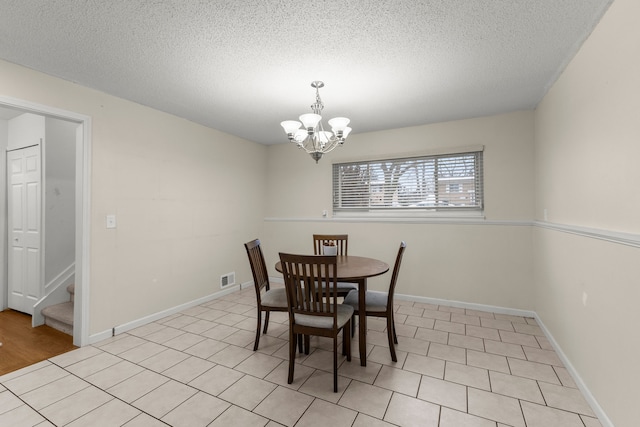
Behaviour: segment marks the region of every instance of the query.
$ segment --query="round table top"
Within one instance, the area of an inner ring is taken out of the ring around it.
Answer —
[[[389,269],[389,265],[382,261],[373,258],[354,256],[337,256],[337,280],[341,281],[345,281],[349,279],[354,280],[377,276],[386,273]],[[282,268],[279,260],[275,266],[275,267],[278,272],[282,272]]]

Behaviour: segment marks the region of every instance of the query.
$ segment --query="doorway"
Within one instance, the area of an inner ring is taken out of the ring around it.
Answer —
[[[1,125],[10,118],[29,113],[73,125],[75,132],[75,151],[71,163],[74,170],[75,180],[73,191],[75,196],[74,208],[74,219],[71,225],[75,233],[71,256],[75,266],[75,295],[73,345],[80,346],[89,344],[88,318],[89,300],[88,288],[89,278],[89,222],[90,130],[91,122],[89,117],[80,114],[42,105],[35,104],[20,100],[0,96],[0,134],[7,129]],[[2,217],[0,224],[0,241],[2,245],[0,256],[3,266],[7,265],[8,257],[7,250],[10,246],[8,241],[10,233],[7,227],[6,193],[7,185],[6,179],[7,173],[3,171],[4,180],[0,182],[2,189],[0,201],[0,210]],[[6,268],[0,268],[0,310],[8,307],[8,280]],[[7,160],[6,137],[4,148],[0,143],[3,169]],[[46,170],[45,156],[42,156],[42,168]],[[55,150],[55,146],[46,146],[50,150]],[[46,238],[47,228],[42,231]]]

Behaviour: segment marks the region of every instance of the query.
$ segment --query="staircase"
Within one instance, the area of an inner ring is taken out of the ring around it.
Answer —
[[[73,335],[74,303],[74,297],[75,285],[71,284],[66,287],[67,291],[70,295],[70,301],[59,304],[52,305],[44,308],[41,313],[45,320],[45,324],[53,328],[61,331],[69,335]]]

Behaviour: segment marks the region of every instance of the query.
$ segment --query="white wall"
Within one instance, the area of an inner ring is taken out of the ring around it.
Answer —
[[[322,232],[349,233],[349,253],[383,259],[392,265],[400,240],[406,240],[407,246],[397,293],[520,309],[533,309],[531,223],[533,216],[533,111],[523,111],[503,115],[363,134],[352,135],[344,145],[323,158],[317,164],[307,155],[290,144],[269,146],[267,217],[264,233],[261,237],[271,275],[278,276],[273,266],[278,259],[278,251],[295,251],[312,253],[312,234]],[[402,222],[367,221],[353,222],[336,218],[322,219],[322,209],[331,210],[331,167],[333,162],[383,155],[400,156],[441,149],[462,147],[484,144],[486,219],[475,219],[462,224],[451,221]],[[390,273],[369,281],[371,288],[387,289],[390,277]]]
[[[0,95],[74,112],[92,117],[92,133],[90,238],[89,335],[99,334],[112,328],[219,291],[220,276],[235,270],[237,283],[252,280],[242,243],[261,233],[265,205],[266,147],[130,102],[0,60]],[[106,230],[104,221],[107,214],[117,214],[117,228]]]
[[[637,0],[616,0],[536,111],[535,163],[536,167],[536,218],[542,221],[544,208],[548,211],[548,223],[535,229],[535,309],[612,423],[618,427],[637,426],[640,415],[637,386],[640,382],[640,340],[637,330],[640,320],[640,289],[638,282],[640,275],[640,168],[637,163],[640,156],[640,31],[638,24],[640,4]]]
[[[45,203],[45,237],[44,284],[48,284],[75,261],[75,163],[76,129],[79,124],[51,118],[45,118],[45,150],[44,169],[46,175],[44,181]]]
[[[8,121],[8,149],[16,149],[23,148],[35,145],[40,145],[45,136],[45,119],[43,116],[27,113],[18,116]]]

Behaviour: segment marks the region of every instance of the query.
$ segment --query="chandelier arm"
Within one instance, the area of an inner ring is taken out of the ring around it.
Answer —
[[[331,144],[327,144],[328,148],[326,146],[324,152],[327,153],[333,151],[338,145],[339,147],[339,140],[335,139],[331,139]]]
[[[294,142],[297,146],[299,148],[303,150],[308,154],[316,152],[322,152],[327,153],[331,151],[340,145],[341,145],[342,140],[335,138],[330,139],[323,147],[320,147],[320,142],[316,141],[312,138],[308,138],[303,141],[299,142]]]

